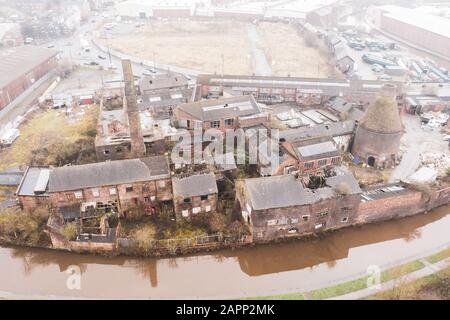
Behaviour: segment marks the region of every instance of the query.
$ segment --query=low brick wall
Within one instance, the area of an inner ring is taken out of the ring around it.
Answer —
[[[359,207],[359,212],[357,220],[358,223],[368,223],[393,219],[404,217],[420,213],[426,211],[426,204],[421,192],[417,191],[411,191],[402,195],[397,195],[370,201],[362,202]]]
[[[113,243],[108,243],[92,242],[88,241],[84,242],[72,241],[70,242],[69,242],[71,250],[81,252],[86,252],[107,251],[111,251],[115,250],[117,244]]]

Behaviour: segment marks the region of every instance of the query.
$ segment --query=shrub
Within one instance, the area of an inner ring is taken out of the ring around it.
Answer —
[[[44,244],[48,239],[45,234],[44,231],[48,218],[48,210],[44,207],[39,207],[32,211],[21,211],[17,206],[3,210],[0,216],[0,239],[10,242],[20,244],[33,245]]]
[[[139,247],[146,251],[149,251],[153,246],[155,240],[156,232],[156,228],[152,225],[148,224],[143,226],[135,229],[132,235],[132,239],[136,242]]]
[[[78,227],[77,223],[74,222],[66,224],[62,230],[62,234],[64,238],[68,241],[72,241],[77,239],[76,238],[78,234]]]
[[[340,194],[341,195],[346,195],[350,193],[350,188],[347,183],[341,182],[336,187],[336,192]]]

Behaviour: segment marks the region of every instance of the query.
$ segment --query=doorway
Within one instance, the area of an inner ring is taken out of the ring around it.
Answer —
[[[376,166],[375,165],[375,158],[373,156],[369,156],[368,159],[368,165],[372,167]]]

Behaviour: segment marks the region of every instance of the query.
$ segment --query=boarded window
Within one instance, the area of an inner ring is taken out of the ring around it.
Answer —
[[[277,219],[271,219],[273,220],[268,220],[267,223],[268,226],[276,225],[278,221]]]
[[[291,218],[291,224],[296,224],[300,221],[299,220],[298,218]]]
[[[166,182],[163,180],[159,181],[158,184],[159,188],[164,188],[166,186]]]
[[[116,195],[117,193],[117,192],[116,188],[110,188],[109,191],[110,195]]]
[[[182,210],[182,216],[184,217],[188,217],[189,215],[189,210]]]
[[[193,214],[196,214],[201,212],[201,207],[196,207],[192,209]]]
[[[82,191],[77,191],[73,193],[75,194],[74,195],[76,199],[82,199],[83,197]]]
[[[212,211],[211,210],[211,205],[210,207],[209,205],[205,207],[205,211],[208,212]]]

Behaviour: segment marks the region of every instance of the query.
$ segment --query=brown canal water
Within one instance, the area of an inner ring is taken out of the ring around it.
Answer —
[[[382,268],[433,253],[438,249],[450,245],[450,205],[422,215],[394,221],[346,229],[330,234],[320,239],[259,246],[237,250],[225,250],[208,254],[168,259],[141,259],[125,257],[109,258],[45,250],[18,248],[0,248],[0,292],[7,292],[23,296],[33,295],[63,297],[106,298],[141,298],[145,299],[174,298],[223,298],[250,295],[262,295],[293,291],[303,291],[326,286],[366,274],[367,267],[377,265]],[[67,283],[72,266],[77,266],[81,271],[80,283],[81,289],[68,289]]]

